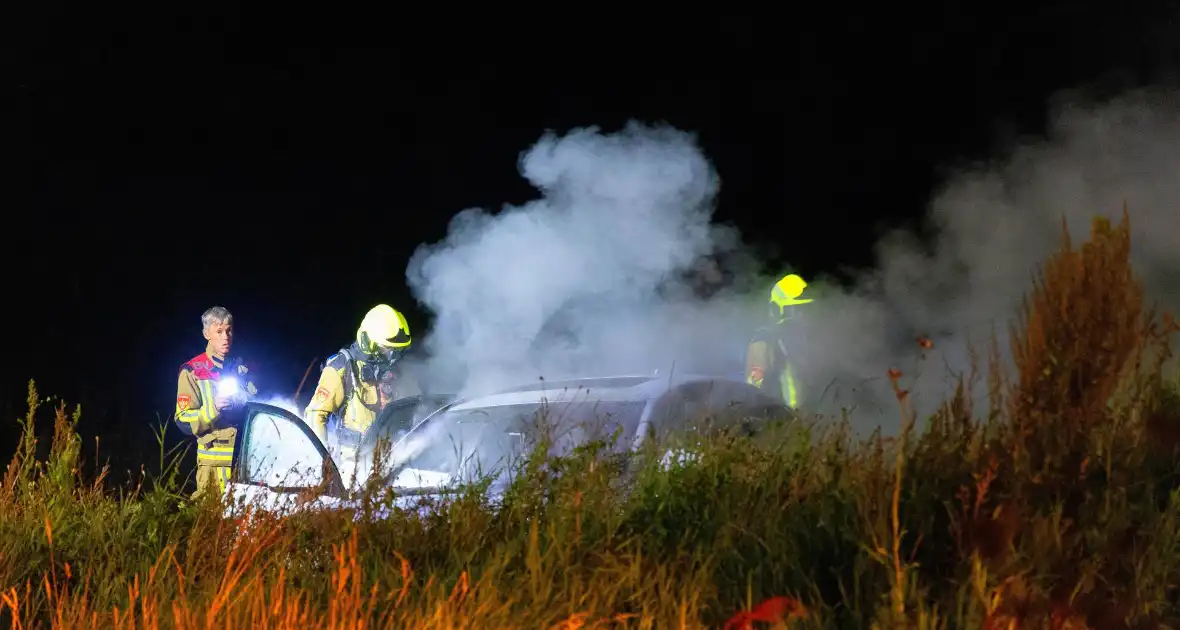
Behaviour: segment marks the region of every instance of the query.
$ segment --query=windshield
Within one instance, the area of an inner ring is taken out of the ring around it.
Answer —
[[[453,400],[454,396],[444,395],[424,395],[392,402],[381,411],[369,432],[367,438],[368,443],[374,443],[379,439],[394,441],[403,433],[409,431],[416,423]]]
[[[590,431],[600,428],[602,437],[609,437],[616,428],[622,427],[621,440],[631,440],[646,402],[583,402],[579,403],[519,404],[445,412],[407,436],[394,454],[394,463],[398,468],[392,486],[402,488],[431,488],[454,483],[469,482],[485,476],[501,477],[519,457],[529,452],[544,421],[553,428],[552,437],[557,448],[583,441]]]

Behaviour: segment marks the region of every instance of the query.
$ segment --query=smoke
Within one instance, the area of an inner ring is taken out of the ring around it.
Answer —
[[[1066,221],[1075,243],[1088,237],[1091,219],[1099,214],[1118,222],[1126,202],[1132,229],[1133,262],[1149,298],[1173,312],[1180,304],[1180,115],[1180,92],[1157,89],[1131,92],[1105,101],[1090,100],[1077,93],[1060,93],[1050,106],[1050,124],[1044,136],[1010,146],[1000,158],[956,171],[928,206],[928,219],[937,236],[927,248],[907,233],[894,233],[878,244],[876,269],[858,279],[854,290],[835,294],[818,305],[808,338],[820,347],[809,353],[810,366],[850,387],[861,376],[880,377],[856,391],[854,396],[871,417],[883,418],[896,406],[884,372],[894,366],[906,373],[902,385],[913,390],[920,414],[930,413],[953,385],[953,376],[968,371],[967,340],[986,353],[993,330],[1008,363],[1008,333],[1037,268],[1062,242],[1062,220]],[[925,351],[914,339],[925,335],[934,342],[933,351]]]
[[[720,179],[689,133],[632,123],[619,133],[606,135],[593,128],[544,137],[519,159],[520,172],[543,193],[541,199],[493,214],[475,208],[456,215],[444,240],[418,248],[406,274],[416,297],[437,316],[425,341],[429,358],[421,368],[434,387],[468,395],[545,378],[650,372],[675,368],[741,377],[746,344],[753,329],[764,321],[767,290],[782,269],[763,276],[749,266],[739,233],[711,221]],[[921,414],[929,413],[968,366],[967,340],[985,351],[993,330],[1005,352],[1007,331],[1036,268],[1060,244],[1063,217],[1076,240],[1084,239],[1095,214],[1119,219],[1125,201],[1131,215],[1135,263],[1151,298],[1168,307],[1180,306],[1180,99],[1175,91],[1133,92],[1102,103],[1064,94],[1054,102],[1046,136],[1012,146],[1000,158],[958,170],[930,200],[927,217],[936,234],[930,243],[899,231],[878,243],[876,266],[846,287],[819,277],[811,283],[820,298],[809,306],[798,328],[795,364],[801,365],[811,407],[830,413],[852,406],[854,422],[891,431],[899,424],[896,404],[885,373],[899,368]],[[724,251],[737,253],[737,278],[709,297],[701,297],[684,277],[702,257]],[[920,347],[919,337],[930,338],[933,349]]]
[[[595,128],[577,130],[562,137],[548,133],[518,160],[521,174],[542,192],[542,198],[519,207],[506,207],[496,215],[477,209],[465,210],[452,220],[445,241],[421,247],[411,259],[407,275],[415,296],[437,316],[425,345],[431,357],[426,378],[436,390],[440,387],[468,395],[543,379],[650,372],[658,370],[726,366],[740,378],[745,341],[750,331],[734,327],[738,311],[732,303],[694,299],[685,275],[701,257],[737,245],[737,231],[711,223],[713,206],[719,185],[718,175],[691,135],[665,126],[652,127],[631,123],[618,134],[604,135]]]
[[[275,395],[268,398],[253,398],[252,401],[280,408],[293,414],[297,417],[303,417],[303,409],[298,407],[294,399],[288,397]]]

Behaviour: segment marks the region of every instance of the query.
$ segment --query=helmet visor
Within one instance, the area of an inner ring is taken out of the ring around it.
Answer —
[[[771,303],[769,309],[769,313],[772,320],[779,322],[785,322],[797,319],[800,315],[799,305],[782,306],[777,304]]]
[[[401,355],[404,349],[378,346],[373,349],[372,355],[374,363],[381,365],[392,365]]]

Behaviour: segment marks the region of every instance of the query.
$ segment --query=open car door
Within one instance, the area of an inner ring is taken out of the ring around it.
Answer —
[[[245,501],[269,512],[286,513],[296,510],[338,506],[346,497],[337,466],[311,429],[299,418],[286,410],[267,404],[251,402],[246,404],[245,419],[237,434],[231,476],[226,488],[234,507]]]

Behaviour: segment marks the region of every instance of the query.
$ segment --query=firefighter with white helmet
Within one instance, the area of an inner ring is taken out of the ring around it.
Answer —
[[[323,443],[328,444],[328,418],[335,415],[336,421],[333,432],[340,457],[344,462],[353,463],[362,437],[384,407],[394,400],[422,393],[416,380],[403,369],[398,360],[411,345],[412,339],[408,322],[402,313],[385,304],[378,304],[366,314],[357,331],[355,342],[325,360],[314,395],[304,412],[304,419]]]
[[[769,391],[773,388],[782,398],[783,402],[793,409],[798,408],[800,397],[798,378],[795,368],[791,365],[786,338],[788,322],[795,318],[798,306],[810,303],[814,299],[804,296],[808,285],[799,275],[789,274],[777,281],[770,292],[769,309],[771,324],[760,328],[751,340],[747,350],[746,368],[747,382],[755,386]]]

